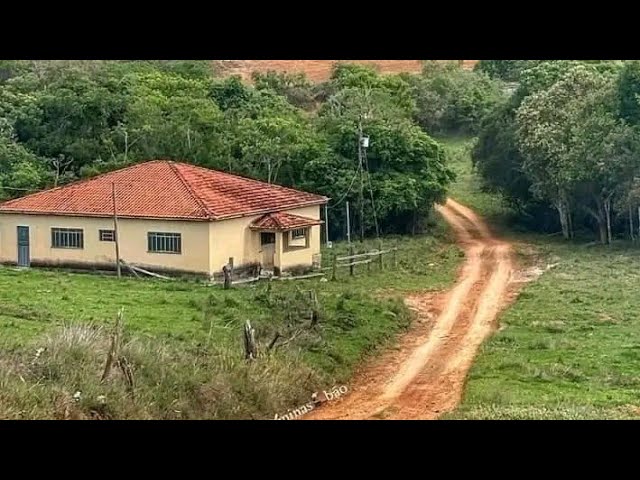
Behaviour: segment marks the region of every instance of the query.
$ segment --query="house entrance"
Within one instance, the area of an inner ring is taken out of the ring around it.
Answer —
[[[262,256],[262,261],[261,261],[263,268],[268,269],[273,269],[274,265],[275,247],[275,232],[261,232],[260,235],[261,246]]]

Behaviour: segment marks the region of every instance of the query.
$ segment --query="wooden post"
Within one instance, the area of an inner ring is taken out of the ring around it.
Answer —
[[[383,268],[383,255],[382,257],[383,245],[381,239],[379,242],[379,262],[380,270],[384,269]]]
[[[120,278],[121,276],[121,270],[120,257],[119,244],[118,223],[116,201],[116,191],[115,184],[116,183],[112,182],[112,195],[113,213],[114,231],[115,251],[116,257],[116,261],[117,277]]]
[[[393,258],[393,264],[395,270],[397,267],[397,253],[398,247],[398,243],[397,239],[394,243],[393,254],[392,252]]]
[[[350,216],[349,201],[346,201],[346,216],[347,240],[350,245],[351,242],[351,235]]]
[[[118,312],[115,327],[111,339],[111,343],[106,362],[101,379],[102,384],[107,378],[115,361],[117,361],[119,355],[121,338],[122,336],[123,326],[124,308],[121,307]]]
[[[247,320],[245,324],[244,331],[244,339],[245,355],[245,359],[255,359],[257,356],[257,350],[255,342],[255,329],[252,328],[250,322]]]
[[[232,279],[231,270],[228,265],[224,265],[222,271],[223,271],[224,279],[224,289],[228,289],[231,287],[232,283]]]
[[[350,271],[350,275],[353,276],[354,274],[354,264],[353,266],[354,259],[350,259],[349,261],[351,265],[350,265],[349,269]],[[353,256],[354,254],[354,248],[351,244],[349,248],[350,256]]]
[[[233,278],[234,268],[234,257],[229,257],[228,264],[230,268],[230,273],[232,278]]]
[[[332,260],[332,276],[331,280],[334,281],[338,278],[336,277],[337,265],[337,254],[334,250]]]

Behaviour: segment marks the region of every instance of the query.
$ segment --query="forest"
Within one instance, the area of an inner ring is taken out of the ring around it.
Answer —
[[[443,201],[453,176],[438,136],[451,133],[476,133],[481,121],[503,98],[500,82],[481,72],[463,71],[456,62],[426,62],[423,74],[381,76],[372,68],[347,64],[337,65],[329,82],[313,85],[303,76],[272,72],[254,75],[252,85],[243,84],[238,78],[221,78],[208,61],[0,61],[0,198],[11,198],[151,159],[175,159],[330,196],[329,221],[332,239],[343,238],[346,229],[344,202],[350,201],[353,231],[364,237],[375,233],[422,233],[434,203]],[[359,130],[371,140],[362,163],[358,157]]]
[[[458,62],[424,61],[422,74],[379,75],[372,67],[338,63],[329,81],[313,85],[302,75],[271,72],[254,75],[252,85],[218,75],[212,61],[0,61],[0,198],[7,199],[146,160],[162,158],[183,161],[331,196],[329,220],[331,238],[342,239],[346,230],[345,201],[351,205],[353,231],[363,237],[377,234],[425,232],[433,202],[442,202],[454,177],[442,140],[452,136],[475,136],[472,159],[487,191],[498,193],[516,213],[514,221],[527,229],[561,234],[566,238],[595,234],[601,243],[610,243],[615,236],[640,237],[640,63],[636,61],[570,61],[504,60],[480,61],[473,72],[462,69]],[[359,131],[371,140],[362,162],[358,155]]]
[[[497,78],[517,79],[519,83],[515,92],[492,111],[483,121],[473,152],[473,160],[487,190],[500,193],[509,205],[516,210],[518,222],[534,230],[560,233],[567,239],[595,232],[600,243],[609,244],[617,235],[635,239],[640,228],[640,107],[638,95],[640,91],[640,63],[636,61],[545,61],[503,65],[506,61],[480,62],[478,68]]]

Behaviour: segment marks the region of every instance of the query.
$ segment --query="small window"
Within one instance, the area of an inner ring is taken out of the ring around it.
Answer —
[[[262,246],[266,245],[275,244],[275,233],[271,232],[261,232],[261,244]]]
[[[113,230],[99,230],[99,240],[103,242],[114,242],[115,240],[115,231]]]
[[[57,228],[51,228],[51,242],[52,248],[83,249],[84,245],[83,233],[83,229]]]
[[[148,232],[148,251],[154,253],[162,253],[181,254],[181,234],[176,233]]]
[[[306,237],[306,228],[301,228],[299,229],[295,229],[291,231],[291,239],[294,240],[298,239],[302,239]]]
[[[295,229],[290,231],[288,241],[288,247],[295,248],[304,248],[308,247],[307,243],[308,237],[308,228],[301,228],[299,229]]]

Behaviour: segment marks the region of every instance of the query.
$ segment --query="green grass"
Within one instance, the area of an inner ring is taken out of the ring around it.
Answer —
[[[614,418],[631,416],[628,406],[637,405],[640,391],[640,316],[636,307],[640,299],[637,286],[640,281],[640,249],[624,245],[611,248],[570,245],[530,238],[531,242],[546,261],[558,265],[524,288],[516,303],[501,316],[502,329],[484,346],[470,374],[463,402],[453,418]]]
[[[376,262],[369,269],[359,264],[353,277],[342,267],[335,282],[315,280],[261,282],[228,290],[187,281],[163,281],[68,273],[55,270],[0,268],[0,328],[3,333],[0,343],[0,418],[62,418],[70,411],[82,417],[96,415],[102,418],[267,418],[307,402],[311,393],[346,381],[363,358],[389,342],[410,324],[411,314],[402,301],[402,293],[415,290],[440,290],[451,285],[462,256],[442,222],[436,219],[430,235],[384,239],[384,249],[398,244],[398,256],[384,255],[382,271]],[[123,306],[125,317],[123,352],[132,361],[137,384],[135,398],[129,396],[122,375],[101,385],[99,380],[104,366],[116,313]],[[255,362],[243,360],[242,331],[246,319],[255,327],[260,356]],[[318,329],[308,329],[311,306],[305,293],[315,289],[320,304]],[[278,331],[283,341],[299,333],[287,346],[266,351]],[[356,251],[378,248],[376,242],[355,245]],[[339,242],[334,249],[340,255],[349,250]],[[75,391],[83,392],[80,401],[71,398]],[[35,361],[33,356],[39,348],[45,349]]]
[[[450,196],[461,203],[472,208],[489,222],[494,229],[501,229],[510,217],[512,213],[497,195],[483,192],[481,186],[481,181],[475,173],[470,157],[470,153],[475,140],[467,137],[454,137],[452,138],[440,138],[439,140],[445,147],[449,153],[450,165],[457,177],[450,189]]]
[[[569,243],[542,235],[516,233],[505,228],[504,218],[509,216],[509,211],[501,206],[500,199],[481,192],[465,148],[469,141],[457,140],[446,144],[457,154],[454,166],[460,175],[451,195],[500,226],[500,235],[515,242],[521,267],[556,265],[535,281],[526,285],[517,300],[501,315],[499,331],[483,345],[469,376],[462,403],[457,410],[445,418],[464,419],[600,419],[637,418],[640,392],[640,314],[636,306],[640,303],[640,247],[622,243],[611,247]]]

